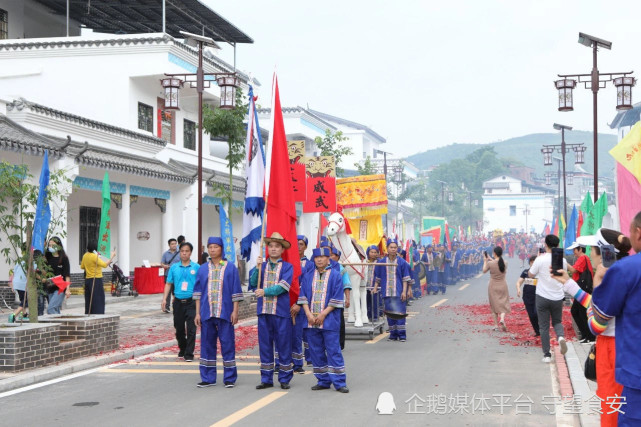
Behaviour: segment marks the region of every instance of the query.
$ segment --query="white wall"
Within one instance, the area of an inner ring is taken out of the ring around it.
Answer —
[[[162,254],[168,248],[167,243],[168,238],[162,235],[161,230],[162,214],[159,208],[155,203],[153,198],[138,197],[138,201],[131,206],[130,229],[130,256],[131,262],[130,266],[131,270],[138,266],[142,266],[142,259],[148,259],[151,263],[160,262]],[[141,231],[146,231],[150,233],[150,239],[145,241],[137,239],[137,233]]]
[[[552,205],[551,200],[543,195],[527,194],[522,195],[505,196],[483,195],[483,208],[484,222],[483,231],[486,232],[498,229],[506,231],[514,229],[518,232],[526,229],[526,220],[525,209],[527,203],[529,212],[527,216],[527,226],[528,230],[533,230],[538,233],[542,232],[546,221],[551,224],[552,218]],[[516,214],[513,216],[510,215],[510,206],[516,206]]]

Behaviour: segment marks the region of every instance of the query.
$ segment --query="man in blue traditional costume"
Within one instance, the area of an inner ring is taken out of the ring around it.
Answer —
[[[341,253],[336,247],[332,246],[330,250],[330,268],[338,269],[340,273],[344,291],[344,307],[349,309],[351,293],[351,281],[349,275],[343,265],[339,263],[340,259]],[[340,331],[340,347],[342,351],[345,347],[345,328],[344,309],[339,309],[341,314],[340,318],[341,322]]]
[[[377,245],[372,245],[367,248],[367,259],[366,261],[368,265],[365,268],[365,284],[367,291],[367,310],[368,318],[373,322],[377,321],[382,313],[380,309],[381,301],[380,293],[375,285],[374,278],[374,273],[375,265],[378,260],[379,251]]]
[[[193,295],[197,307],[195,321],[196,325],[201,327],[201,338],[200,369],[201,381],[197,387],[208,387],[216,384],[217,339],[220,341],[224,370],[224,381],[225,387],[230,388],[234,386],[237,378],[237,372],[235,358],[235,337],[234,326],[238,320],[238,304],[243,298],[238,271],[234,264],[227,261],[224,257],[224,247],[222,237],[209,237],[207,249],[210,259],[198,269]]]
[[[303,324],[306,317],[304,312],[297,303],[291,306],[291,315],[295,320],[292,332],[292,356],[294,371],[295,373],[304,374],[305,371],[303,367],[304,360],[310,365],[311,361],[306,334]],[[308,246],[308,238],[303,235],[297,235],[298,248],[299,252],[301,268],[301,277],[307,269],[314,269],[313,263],[306,257],[305,252]]]
[[[379,260],[378,264],[394,264],[392,265],[377,265],[375,269],[375,284],[382,290],[385,306],[385,310],[388,314],[387,318],[390,333],[389,340],[406,342],[406,332],[405,323],[407,292],[408,286],[412,286],[409,264],[403,259],[397,256],[398,245],[396,240],[389,239],[387,243],[388,255]],[[400,317],[399,319],[395,319],[391,318],[390,314]]]
[[[421,261],[425,264],[426,270],[427,294],[438,294],[437,279],[437,275],[438,273],[435,267],[434,259],[433,246],[429,243],[425,248]]]
[[[301,305],[306,315],[305,323],[315,375],[317,379],[317,384],[313,386],[311,390],[320,390],[329,389],[332,383],[336,390],[342,393],[348,393],[344,362],[339,341],[340,319],[344,301],[344,293],[343,284],[340,272],[330,266],[329,260],[330,252],[328,248],[316,248],[313,252],[312,261],[316,267],[312,270],[306,270],[302,277],[298,304]]]
[[[256,290],[257,304],[259,348],[261,366],[261,383],[255,388],[264,389],[273,387],[273,379],[275,364],[275,352],[279,363],[278,378],[282,389],[289,389],[291,380],[293,376],[292,349],[292,324],[291,311],[289,303],[289,292],[293,278],[293,265],[281,259],[282,253],[292,245],[277,232],[273,232],[270,237],[263,238],[268,250],[269,258],[265,263],[260,255],[257,259],[257,268],[251,273],[249,287]],[[259,268],[261,273],[259,282],[258,274]]]

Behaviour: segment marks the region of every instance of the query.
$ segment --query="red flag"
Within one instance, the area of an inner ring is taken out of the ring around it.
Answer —
[[[577,238],[580,237],[580,233],[584,220],[583,216],[583,212],[579,210],[578,213],[578,220],[577,224],[576,236]]]
[[[274,75],[274,84],[273,89],[274,93],[272,113],[273,117],[273,124],[271,144],[269,148],[270,152],[269,177],[266,234],[268,236],[275,232],[279,233],[291,244],[290,248],[284,251],[282,256],[283,260],[292,264],[294,269],[294,273],[290,291],[290,306],[297,302],[299,293],[299,286],[298,279],[301,273],[300,260],[298,252],[296,222],[295,198],[291,178],[288,147],[283,119],[276,75]]]

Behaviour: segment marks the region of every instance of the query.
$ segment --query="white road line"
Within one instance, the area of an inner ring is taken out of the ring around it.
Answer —
[[[441,299],[441,300],[437,302],[430,306],[430,308],[433,308],[438,306],[442,304],[448,300],[449,299]]]
[[[470,283],[468,283],[463,285],[457,290],[461,291],[465,289],[470,286]]]
[[[101,368],[96,368],[79,372],[54,379],[35,384],[12,390],[0,394],[0,398],[2,398],[17,394],[46,386],[68,380],[83,376],[94,373],[98,371],[104,367],[99,367]]]

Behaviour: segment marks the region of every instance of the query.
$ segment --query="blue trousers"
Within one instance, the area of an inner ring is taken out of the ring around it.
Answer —
[[[389,339],[394,340],[406,340],[406,320],[405,318],[398,320],[387,317],[388,329],[390,334]],[[399,312],[402,314],[406,314],[406,302],[401,301],[399,297],[385,297],[385,306],[387,311]]]
[[[261,365],[261,383],[273,384],[273,378],[275,362],[274,356],[278,357],[279,368],[278,379],[280,383],[286,384],[290,382],[293,376],[292,349],[292,323],[290,317],[284,317],[268,314],[262,314],[258,316],[258,331],[259,349]]]
[[[303,325],[306,319],[305,313],[302,308],[296,316],[296,325],[293,325],[292,332],[292,354],[293,364],[294,368],[302,368],[304,360],[303,345],[304,335],[303,337],[304,330]]]
[[[381,291],[374,294],[371,290],[367,290],[367,314],[370,321],[377,321],[381,315]]]
[[[217,347],[217,341],[220,340],[221,352],[224,369],[224,383],[235,383],[237,378],[237,371],[235,359],[235,334],[233,325],[229,321],[219,318],[212,317],[206,320],[201,323],[201,341],[200,364],[199,368],[202,382],[216,383],[217,370],[216,369]]]
[[[318,328],[307,328],[307,333],[313,365],[314,374],[320,386],[327,387],[333,384],[336,389],[346,386],[346,378],[344,362],[339,342],[339,331],[331,331]]]
[[[307,333],[307,329],[303,327],[303,338],[302,340],[304,352],[304,356],[305,362],[309,363],[313,363],[311,361],[311,356],[308,342]]]
[[[641,425],[641,390],[625,386],[623,387],[622,396],[626,396],[626,404],[621,406],[621,410],[626,414],[618,413],[618,426],[637,426]]]

